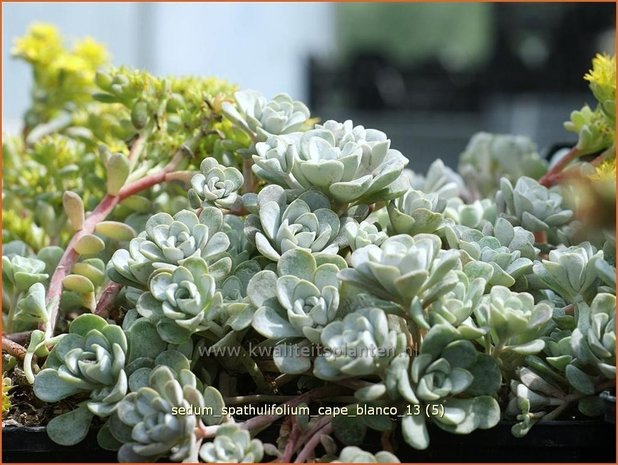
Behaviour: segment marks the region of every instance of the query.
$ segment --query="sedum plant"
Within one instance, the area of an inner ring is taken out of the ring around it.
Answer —
[[[311,462],[390,463],[414,457],[414,449],[431,448],[434,427],[453,434],[466,434],[511,420],[515,437],[534,433],[534,424],[554,419],[601,417],[603,392],[615,388],[615,231],[612,223],[597,221],[599,205],[615,208],[615,59],[598,55],[586,77],[597,103],[573,113],[565,128],[578,134],[576,147],[548,169],[531,140],[515,135],[476,134],[460,158],[458,174],[438,159],[422,174],[383,132],[351,122],[319,121],[304,104],[282,93],[271,99],[216,79],[196,77],[157,77],[143,71],[110,67],[103,48],[88,39],[69,47],[51,26],[36,25],[16,43],[15,54],[34,68],[33,100],[20,135],[3,137],[3,349],[18,367],[6,373],[16,391],[28,383],[53,417],[43,422],[50,437],[59,444],[75,445],[95,427],[100,446],[117,451],[120,461],[253,462]],[[359,449],[379,434],[385,451]]]

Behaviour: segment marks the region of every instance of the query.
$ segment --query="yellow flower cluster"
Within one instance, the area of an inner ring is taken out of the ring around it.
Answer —
[[[49,66],[56,71],[77,72],[88,72],[91,80],[95,71],[100,66],[108,62],[109,57],[104,47],[90,38],[85,39],[77,43],[72,50],[64,49],[62,38],[57,29],[52,25],[38,23],[31,26],[25,36],[17,39],[12,50],[13,55],[24,59],[32,64]]]
[[[69,102],[83,103],[89,100],[93,87],[94,76],[97,69],[109,62],[109,56],[104,46],[89,38],[79,41],[71,48],[65,47],[62,37],[56,28],[50,25],[41,23],[32,25],[25,36],[17,39],[12,50],[13,55],[26,61],[32,65],[34,79],[38,94],[45,97],[41,103],[45,108],[36,107],[34,111],[38,117],[34,124],[46,121],[51,118]]]
[[[593,67],[584,77],[590,84],[590,88],[598,102],[602,111],[609,120],[609,124],[613,127],[615,123],[616,105],[615,99],[616,97],[616,62],[615,55],[611,56],[602,54],[598,54],[593,60]]]
[[[593,85],[603,89],[615,97],[616,83],[616,60],[615,55],[611,56],[604,54],[597,54],[593,60],[592,65],[592,69],[583,77]]]
[[[603,161],[602,163],[598,165],[593,173],[588,177],[593,181],[603,181],[614,180],[615,182],[616,176],[616,161],[615,157],[613,157]]]

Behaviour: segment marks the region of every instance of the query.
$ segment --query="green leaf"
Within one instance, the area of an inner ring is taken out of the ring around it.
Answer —
[[[166,347],[166,343],[162,340],[153,324],[147,320],[142,318],[135,321],[127,332],[127,336],[129,344],[129,356],[126,362],[130,362],[141,358],[148,358],[153,359],[163,351]]]
[[[105,221],[98,223],[95,227],[95,232],[107,237],[119,241],[129,241],[135,237],[137,233],[132,227],[127,224],[121,222],[113,221]]]
[[[91,314],[84,314],[79,316],[69,324],[69,332],[73,334],[77,334],[85,337],[91,330],[95,329],[101,331],[108,325],[107,321],[99,316]]]
[[[567,365],[565,372],[566,376],[570,384],[576,389],[582,393],[590,395],[594,394],[595,390],[594,383],[590,376],[585,373],[581,370],[573,365]]]
[[[87,277],[77,274],[69,274],[63,279],[62,283],[64,289],[75,292],[84,294],[89,293],[94,291],[95,287],[93,283]]]
[[[334,416],[332,423],[335,436],[344,444],[354,446],[363,444],[367,429],[366,425],[361,422],[356,418],[352,418],[346,415]],[[349,410],[353,410],[353,406]]]
[[[539,353],[543,350],[545,346],[545,342],[541,339],[535,339],[535,340],[522,344],[510,346],[509,345],[508,349],[519,354],[523,354],[526,355]]]
[[[502,380],[501,372],[495,360],[490,356],[486,354],[478,354],[475,364],[468,368],[467,369],[473,376],[472,384],[467,388],[466,393],[473,395],[493,395],[500,387]]]
[[[82,229],[85,218],[84,205],[80,195],[70,191],[65,191],[63,197],[63,206],[66,214],[72,227],[76,232]]]
[[[191,331],[176,324],[174,321],[166,319],[160,319],[156,325],[157,331],[161,339],[171,344],[181,344],[187,341],[191,336]]]
[[[157,356],[154,361],[154,366],[166,366],[170,368],[177,373],[184,369],[189,370],[190,368],[190,363],[188,359],[180,352],[176,350],[166,350]]]
[[[75,250],[79,255],[90,256],[95,255],[99,253],[105,249],[105,243],[98,237],[92,234],[86,234],[79,239],[75,245]]]
[[[71,446],[79,443],[85,438],[89,430],[93,415],[86,407],[85,404],[81,404],[78,408],[72,411],[53,418],[47,425],[47,432],[50,438],[58,444],[66,446]]]
[[[130,167],[129,162],[126,156],[119,153],[114,153],[107,162],[107,191],[109,195],[116,196],[124,185],[130,172]]]
[[[424,450],[429,446],[429,436],[424,415],[404,415],[401,425],[404,441],[415,449]]]
[[[223,419],[222,413],[225,406],[223,398],[218,390],[211,386],[209,386],[204,389],[203,396],[204,402],[206,406],[212,407],[213,415],[206,415],[202,416],[202,419],[206,425],[213,425],[221,423]]]
[[[579,400],[578,405],[578,410],[583,414],[590,417],[597,417],[603,415],[605,408],[603,402],[599,396],[594,395]]]
[[[97,435],[97,441],[100,447],[107,450],[117,450],[121,447],[122,443],[115,438],[110,431],[110,427],[109,423],[107,423],[101,427]]]

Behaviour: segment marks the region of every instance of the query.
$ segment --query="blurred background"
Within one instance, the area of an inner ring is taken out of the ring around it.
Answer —
[[[91,37],[107,46],[115,64],[144,68],[158,75],[175,74],[214,75],[263,92],[268,98],[281,91],[307,102],[313,114],[324,119],[353,119],[355,123],[384,130],[392,140],[392,145],[414,160],[414,170],[424,171],[437,156],[453,166],[471,135],[479,130],[529,135],[543,151],[558,142],[571,142],[574,138],[561,127],[571,111],[594,101],[583,78],[596,52],[615,53],[615,3],[578,3],[526,4],[504,3],[208,3],[204,4],[152,3],[2,3],[2,115],[4,131],[17,131],[27,104],[31,81],[27,64],[10,59],[11,43],[34,22],[50,22],[70,38]]]

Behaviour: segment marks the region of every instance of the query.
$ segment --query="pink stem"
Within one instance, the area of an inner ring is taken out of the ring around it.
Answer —
[[[62,282],[79,258],[79,254],[75,250],[75,246],[81,237],[93,233],[96,225],[108,216],[116,205],[124,199],[165,181],[169,178],[177,177],[177,173],[171,172],[177,162],[176,156],[162,171],[147,176],[123,187],[117,196],[106,195],[95,209],[85,220],[81,230],[77,231],[69,243],[50,281],[46,300],[49,311],[49,325],[41,322],[40,329],[46,332],[48,337],[52,337],[58,314],[59,306],[62,289]]]
[[[94,312],[96,314],[106,319],[109,314],[109,309],[115,300],[118,294],[122,288],[122,285],[116,282],[110,281],[102,291]]]
[[[294,463],[302,463],[314,454],[315,448],[319,445],[322,435],[326,435],[333,431],[332,423],[328,423],[315,433],[307,443],[298,455]]]
[[[538,231],[534,232],[535,243],[540,244],[546,244],[547,242],[547,232],[545,231]]]
[[[294,416],[290,416],[291,421],[292,425],[292,429],[288,440],[285,446],[284,451],[281,457],[278,461],[282,463],[290,463],[295,450],[296,450],[297,442],[300,437],[301,433]]]
[[[581,154],[580,151],[577,147],[572,147],[570,151],[555,164],[539,181],[539,183],[547,187],[550,187],[556,183],[557,176],[569,163],[575,159]]]

